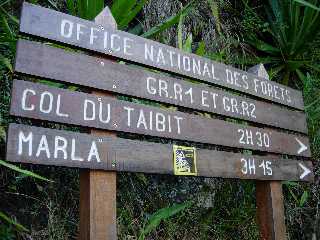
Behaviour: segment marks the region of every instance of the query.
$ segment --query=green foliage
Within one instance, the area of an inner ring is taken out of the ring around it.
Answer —
[[[69,13],[73,15],[78,16],[85,19],[92,20],[104,9],[104,0],[66,0],[67,8]]]
[[[299,207],[302,208],[307,201],[309,196],[309,194],[308,190],[303,190],[302,186],[298,183],[289,181],[285,181],[284,184],[287,188],[290,193],[291,196],[294,200],[298,208]],[[301,192],[302,189],[302,193],[300,197],[298,196],[297,195],[295,192]]]
[[[192,33],[189,34],[184,44],[183,41],[183,34],[182,32],[183,20],[185,16],[183,13],[180,17],[178,27],[178,37],[177,35],[178,41],[178,45],[179,49],[183,50],[183,51],[191,53],[192,51],[192,44],[193,42]]]
[[[152,36],[160,33],[171,27],[176,24],[179,23],[180,17],[182,17],[188,14],[192,8],[193,6],[193,1],[192,1],[189,3],[184,7],[176,14],[168,18],[168,19],[161,23],[156,26],[153,27],[149,30],[141,35],[143,37],[148,38]]]
[[[120,239],[136,239],[140,236],[152,239],[221,239],[225,240],[242,239],[259,239],[255,218],[256,208],[254,194],[254,182],[215,179],[187,178],[168,176],[120,173],[118,179],[117,214]],[[303,80],[304,98],[306,105],[310,138],[314,159],[320,159],[320,81],[316,73],[319,68],[319,39],[312,43],[291,62],[283,60],[287,58],[278,43],[276,31],[270,22],[277,22],[271,5],[269,9],[269,19],[265,21],[263,11],[255,5],[249,8],[249,0],[242,1],[246,7],[243,21],[241,23],[242,5],[237,1],[203,0],[181,7],[180,1],[167,14],[164,21],[147,31],[143,36],[150,37],[169,35],[176,36],[166,42],[174,45],[177,41],[180,49],[226,63],[244,67],[261,62],[270,64],[272,74],[283,76],[285,72],[284,63],[291,67],[290,80],[298,77]],[[39,239],[76,239],[78,217],[79,193],[78,170],[43,166],[39,167],[33,165],[32,169],[55,182],[51,184],[26,177],[25,172],[17,172],[5,167],[1,167],[1,191],[2,207],[11,223],[0,215],[0,239],[17,239],[17,230],[13,225],[17,219],[32,231],[26,238]],[[10,89],[18,24],[16,8],[21,5],[12,0],[5,0],[0,3],[0,79],[1,83],[0,122],[0,143],[3,148],[5,141],[5,129],[8,122],[17,121],[9,117]],[[290,182],[284,186],[286,203],[289,239],[312,239],[301,235],[301,232],[319,232],[319,218],[316,213],[319,208],[320,190],[318,185],[309,185]],[[141,22],[150,15],[141,15],[142,8],[148,4],[148,0],[114,0],[112,7],[120,29],[139,35],[143,29]],[[31,2],[43,5],[49,4],[59,11],[67,11],[72,14],[91,20],[103,9],[103,1],[81,0],[32,0]],[[300,31],[299,26],[310,27],[306,22],[312,20],[301,17],[310,12],[302,4],[307,1],[295,0],[299,13],[290,13],[292,17],[299,15],[296,33]],[[242,40],[249,32],[250,40],[257,39],[252,46],[256,46],[258,57],[252,58],[253,52]],[[41,80],[42,83],[65,88],[64,84]],[[290,25],[283,27],[284,36],[294,35],[287,33]],[[184,204],[173,204],[177,202],[195,203],[182,209]],[[45,127],[59,126],[39,123]],[[178,23],[178,29],[168,29]],[[164,4],[172,4],[173,1],[164,1]],[[307,6],[316,10],[318,3],[314,6]],[[240,33],[243,28],[248,30],[244,33]],[[302,29],[302,34],[309,33]],[[280,4],[288,4],[286,0]],[[316,170],[319,176],[319,166]]]
[[[148,222],[146,223],[141,231],[139,238],[139,240],[144,240],[146,235],[147,235],[154,230],[160,225],[161,221],[164,221],[173,216],[179,213],[187,208],[191,206],[192,202],[186,202],[182,204],[174,204],[174,205],[170,207],[166,207],[159,210],[153,214],[148,218]]]
[[[127,28],[129,24],[139,13],[142,9],[144,5],[149,1],[147,0],[114,0],[111,9],[111,11],[118,25],[118,29],[123,29]]]
[[[179,19],[178,30],[177,41],[178,39],[178,48],[186,52],[191,53],[192,53],[193,38],[191,33],[188,34],[186,39],[184,43],[183,36],[183,23],[185,16],[186,18],[186,13],[184,14],[182,14]],[[200,56],[205,56],[206,54],[206,49],[205,43],[204,41],[200,41],[196,50],[195,53]]]
[[[215,25],[217,30],[220,35],[222,34],[221,24],[220,17],[219,6],[217,1],[215,0],[208,0],[208,3],[210,7],[212,14],[215,20]]]
[[[0,223],[0,239],[3,240],[14,240],[16,237],[13,229],[11,228],[13,227],[9,227],[5,225],[1,225]]]
[[[136,19],[138,15],[141,11],[143,7],[149,0],[114,0],[111,7],[111,11],[113,16],[117,23],[118,30],[123,30],[127,29],[131,33],[139,34],[142,30],[141,23],[139,23],[130,29],[128,29],[131,22]],[[66,0],[67,9],[70,14],[78,16],[85,19],[92,20],[103,10],[104,6],[104,0]],[[190,2],[175,15],[172,16],[163,22],[153,27],[149,30],[143,33],[142,36],[147,38],[160,33],[178,23],[180,16],[187,14],[190,10],[192,6],[192,2]]]
[[[312,51],[311,46],[317,44],[316,40],[320,33],[319,23],[320,21],[320,12],[314,9],[315,8],[306,7],[293,0],[288,0],[284,1],[280,0],[270,0],[266,11],[268,18],[268,26],[266,32],[250,34],[248,42],[258,50],[262,52],[265,56],[270,57],[265,62],[271,65],[273,74],[278,74],[283,84],[288,85],[292,85],[299,76],[298,71],[302,72],[311,69],[319,71],[319,65],[316,61],[314,53]],[[319,0],[313,0],[309,2],[317,6],[319,4]]]
[[[28,232],[29,230],[25,228],[25,227],[18,223],[13,219],[12,219],[2,212],[0,210],[0,220],[1,220],[11,225],[16,228],[17,231],[23,231]]]
[[[6,162],[2,160],[0,160],[0,165],[1,165],[15,171],[23,174],[27,176],[32,177],[37,179],[46,181],[51,182],[52,182],[52,181],[46,178],[32,172],[27,170],[22,169],[12,164]]]
[[[294,1],[299,3],[308,7],[310,7],[318,11],[320,11],[320,8],[315,5],[314,5],[309,2],[302,0],[294,0]]]

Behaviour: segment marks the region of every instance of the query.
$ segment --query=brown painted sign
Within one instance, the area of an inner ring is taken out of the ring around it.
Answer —
[[[10,124],[8,135],[7,156],[8,161],[38,164],[108,170],[165,174],[174,174],[173,147],[172,145],[109,137],[94,137],[90,135],[50,129],[14,124]],[[248,155],[219,151],[200,149],[195,149],[197,160],[197,176],[233,178],[251,179],[270,180],[287,180],[310,181],[314,179],[311,162],[307,161],[298,161],[290,159],[270,159],[267,157]]]
[[[211,83],[232,89],[292,107],[299,109],[304,109],[302,96],[301,92],[243,71],[193,54],[187,53],[175,48],[128,33],[107,28],[98,24],[52,10],[27,3],[24,3],[20,22],[20,32],[41,37],[91,50],[152,67]]]
[[[220,120],[208,118],[176,111],[164,110],[154,107],[136,104],[107,97],[101,97],[90,94],[49,87],[39,84],[28,82],[15,80],[13,84],[11,107],[10,114],[17,116],[45,120],[110,130],[155,136],[160,137],[175,139],[233,147],[308,157],[310,156],[309,141],[305,136],[289,134],[273,130],[247,126]]]
[[[17,51],[15,63],[15,71],[39,77],[43,77],[93,88],[111,91],[118,93],[161,102],[172,104],[189,108],[228,116],[260,123],[281,128],[307,133],[306,117],[304,113],[300,111],[290,110],[280,106],[236,95],[201,84],[197,84],[144,70],[140,68],[136,68],[125,65],[112,62],[108,60],[90,56],[79,53],[75,53],[41,44],[24,40],[19,40],[17,47]]]

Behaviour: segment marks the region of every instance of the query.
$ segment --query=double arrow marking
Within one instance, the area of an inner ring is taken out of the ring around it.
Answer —
[[[297,138],[294,139],[299,143],[300,147],[297,152],[297,154],[300,154],[308,149],[308,147]]]

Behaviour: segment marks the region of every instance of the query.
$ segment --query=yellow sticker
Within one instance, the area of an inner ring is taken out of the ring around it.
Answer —
[[[197,175],[196,158],[196,149],[193,147],[187,147],[183,146],[173,145],[174,174],[177,175],[182,175],[195,176]]]

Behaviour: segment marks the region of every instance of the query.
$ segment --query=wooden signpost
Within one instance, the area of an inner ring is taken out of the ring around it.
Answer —
[[[21,15],[20,32],[33,35],[78,47],[109,55],[137,63],[190,77],[195,79],[225,87],[266,99],[299,109],[304,109],[303,101],[301,92],[273,82],[271,82],[235,68],[203,58],[193,54],[187,53],[172,47],[131,34],[109,28],[107,29],[101,25],[62,13],[37,6],[32,4],[24,3]]]
[[[140,68],[136,68],[79,53],[73,53],[38,43],[24,40],[19,40],[17,47],[17,52],[15,66],[15,71],[26,74],[70,83],[93,88],[157,101],[184,107],[241,119],[300,132],[307,133],[306,118],[303,112],[289,109],[273,104],[244,97],[204,85],[192,83],[178,79],[144,70]]]
[[[157,174],[174,174],[174,167],[172,159],[173,151],[172,153],[173,146],[169,144],[164,144],[134,140],[123,139],[110,136],[91,136],[87,134],[74,133],[65,131],[42,128],[16,124],[11,124],[9,129],[8,136],[12,143],[7,146],[7,159],[14,162],[19,162],[73,167],[119,171],[152,173]],[[253,179],[268,180],[288,180],[309,181],[313,179],[312,166],[311,161],[299,161],[292,159],[281,159],[280,157],[276,159],[260,156],[250,155],[221,151],[197,149],[197,172],[196,176]]]
[[[102,97],[94,95],[50,87],[43,85],[22,81],[14,80],[12,91],[11,114],[17,116],[51,121],[109,130],[134,133],[139,134],[204,143],[233,147],[250,149],[278,153],[282,153],[299,156],[310,157],[310,152],[308,138],[304,136],[284,133],[279,131],[248,126],[229,122],[221,120],[198,116],[177,111],[163,110],[157,108],[115,99],[108,97]]]
[[[8,135],[7,161],[82,168],[80,194],[80,239],[116,239],[116,171],[212,177],[252,179],[257,180],[257,200],[261,239],[284,239],[285,227],[283,219],[281,184],[274,180],[313,181],[312,163],[308,159],[311,155],[307,131],[306,120],[301,92],[276,83],[257,75],[239,70],[159,43],[117,30],[108,7],[92,22],[24,2],[20,24],[20,32],[71,46],[95,52],[96,56],[89,56],[87,51],[83,53],[69,51],[26,40],[18,40],[15,67],[16,73],[86,87],[89,94],[20,80],[13,81],[10,113],[14,116],[81,126],[91,131],[92,135],[16,124],[10,124]],[[179,107],[179,111],[150,106],[117,99],[109,92]],[[166,144],[137,140],[143,135],[164,138],[192,143],[203,143],[202,148],[188,147],[177,144]],[[131,66],[110,61],[109,56],[165,71],[160,73],[152,72],[140,66]],[[134,134],[137,139],[127,139],[116,137],[118,132]],[[209,145],[217,145],[219,150],[204,149]],[[243,149],[254,150],[254,154],[243,153]],[[201,116],[193,111],[205,112],[207,116]],[[180,76],[192,78],[192,82]],[[171,77],[168,73],[181,75]],[[218,89],[217,85],[229,90]],[[271,208],[272,214],[266,214]]]
[[[79,240],[96,239],[117,239],[116,214],[116,182],[117,176],[115,171],[106,171],[87,169],[82,169],[80,173],[80,220],[79,225],[80,229],[79,234]],[[109,9],[106,8],[94,18],[96,23],[102,23],[104,27],[106,25],[112,28],[116,28],[117,25]],[[115,134],[105,131],[92,129],[91,134],[95,136],[111,136],[115,137]],[[105,96],[111,96],[107,93],[94,91],[93,94]]]

